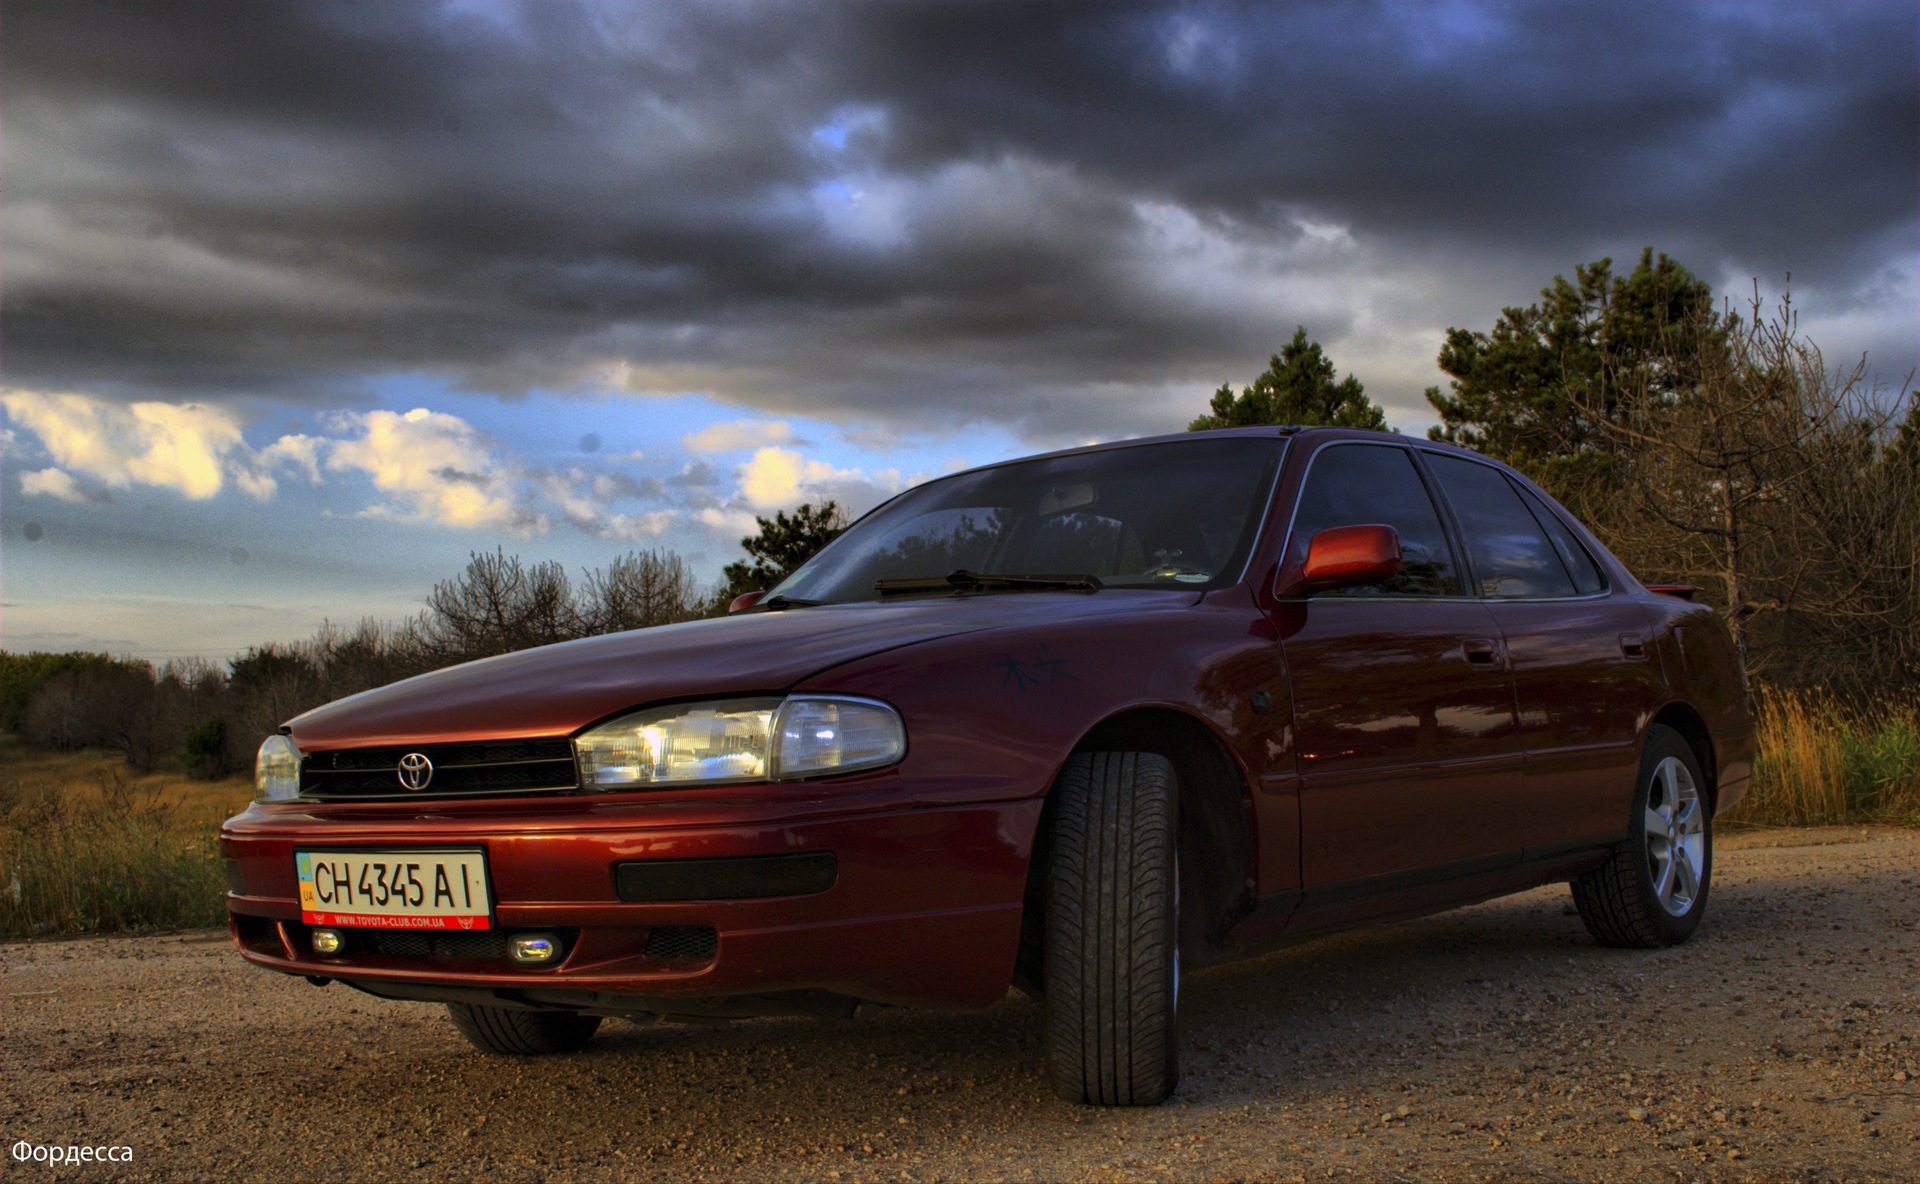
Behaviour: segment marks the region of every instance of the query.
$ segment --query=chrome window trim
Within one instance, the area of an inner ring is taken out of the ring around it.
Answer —
[[[1287,461],[1294,443],[1294,437],[1289,434],[1280,436],[1281,449],[1267,488],[1260,504],[1263,508],[1240,572],[1234,580],[1220,586],[1224,588],[1234,587],[1246,582],[1253,569],[1253,565],[1267,534],[1267,525],[1272,516],[1271,511],[1272,503],[1285,473]]]
[[[1432,456],[1453,458],[1492,469],[1510,482],[1516,476],[1528,486],[1549,512],[1560,518],[1563,527],[1569,527],[1575,543],[1579,545],[1607,586],[1599,592],[1568,597],[1481,597],[1491,603],[1547,603],[1605,599],[1616,591],[1613,578],[1606,565],[1601,563],[1581,541],[1579,534],[1587,532],[1583,524],[1567,521],[1571,514],[1561,517],[1565,512],[1552,497],[1517,471],[1477,454],[1447,451],[1414,445],[1415,450]],[[1521,504],[1527,509],[1524,499]]]
[[[1312,597],[1307,595],[1285,596],[1277,591],[1280,571],[1276,571],[1274,584],[1268,593],[1285,604],[1312,601],[1316,603],[1452,603],[1507,604],[1574,603],[1605,600],[1619,591],[1609,569],[1589,552],[1588,556],[1609,586],[1596,593],[1549,597],[1496,597],[1484,595],[1434,596]],[[1294,533],[1300,500],[1305,491],[1313,466],[1322,452],[1329,448],[1345,445],[1359,445],[1392,448],[1408,453],[1416,452],[1465,460],[1491,469],[1506,479],[1510,470],[1489,459],[1472,454],[1428,448],[1412,441],[1337,439],[1320,442],[1307,458],[1297,494],[1290,510],[1278,560],[1283,567]],[[1550,513],[1559,509],[1550,497],[1538,491]],[[1435,503],[1436,514],[1444,514],[1443,507]],[[1587,550],[1576,533],[1574,541]],[[1440,490],[1440,497],[1446,498],[1445,490]]]
[[[1286,603],[1303,602],[1317,599],[1308,595],[1284,596],[1280,594],[1278,583],[1294,533],[1299,506],[1311,476],[1312,467],[1326,449],[1346,445],[1384,447],[1410,454],[1414,449],[1407,442],[1395,440],[1337,439],[1320,442],[1307,459],[1296,496],[1289,512],[1287,528],[1282,541],[1274,583],[1268,592],[1274,599]],[[1349,599],[1357,603],[1432,603],[1452,601],[1477,602],[1479,598],[1461,596],[1387,596],[1356,598],[1323,598],[1328,602]],[[1443,534],[1449,534],[1443,508],[1436,502],[1433,506]],[[1426,484],[1416,460],[1410,455],[1408,459],[1424,489]],[[1462,557],[1453,556],[1457,566]],[[1450,551],[1452,541],[1450,536],[1448,540]],[[1434,496],[1429,490],[1430,502]]]

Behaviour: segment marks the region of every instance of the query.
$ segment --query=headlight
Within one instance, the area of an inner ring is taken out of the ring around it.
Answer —
[[[290,800],[298,796],[301,753],[288,735],[273,734],[263,742],[258,752],[256,763],[256,801]]]
[[[799,696],[787,699],[744,699],[679,705],[646,710],[616,719],[580,735],[574,741],[582,788],[607,790],[656,785],[787,780],[880,767],[899,761],[905,755],[905,730],[894,709],[873,700],[828,696]]]
[[[880,767],[898,762],[905,754],[904,724],[892,708],[877,701],[837,697],[798,697],[787,700],[778,716],[775,751],[775,776],[783,781],[826,773]]]

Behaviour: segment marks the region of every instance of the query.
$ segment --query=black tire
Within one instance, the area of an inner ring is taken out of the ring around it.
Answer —
[[[600,1025],[602,1017],[563,1011],[536,1011],[460,1003],[446,1004],[452,1023],[471,1044],[482,1051],[503,1055],[539,1055],[577,1051],[586,1045]]]
[[[1178,1080],[1177,824],[1175,775],[1169,760],[1152,753],[1100,752],[1071,757],[1053,790],[1043,960],[1047,1063],[1054,1090],[1066,1101],[1101,1105],[1155,1106],[1173,1092]]]
[[[1629,836],[1603,865],[1571,882],[1575,903],[1586,928],[1600,945],[1621,948],[1660,948],[1686,941],[1698,927],[1706,908],[1711,881],[1712,849],[1710,806],[1698,756],[1678,732],[1656,725],[1648,729],[1629,822]]]

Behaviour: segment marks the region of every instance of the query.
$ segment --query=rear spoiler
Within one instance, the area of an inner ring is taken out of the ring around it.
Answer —
[[[1653,593],[1672,596],[1689,601],[1694,601],[1696,594],[1704,590],[1701,586],[1686,584],[1646,584],[1647,590]]]

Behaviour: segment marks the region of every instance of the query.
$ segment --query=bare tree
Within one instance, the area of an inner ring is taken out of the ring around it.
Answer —
[[[118,749],[132,765],[147,771],[176,756],[193,776],[218,776],[250,768],[260,741],[286,721],[321,704],[451,664],[594,634],[679,622],[700,616],[709,599],[679,556],[665,549],[631,553],[586,573],[577,589],[558,562],[527,564],[500,551],[473,554],[463,573],[435,585],[423,613],[396,626],[365,619],[352,629],[327,622],[308,640],[253,647],[221,669],[202,660],[175,661],[156,672],[150,665],[98,655],[0,655],[0,706],[19,719],[21,736],[35,746],[68,750],[90,746]]]
[[[587,572],[582,583],[580,613],[586,633],[596,634],[648,627],[692,619],[700,614],[705,602],[698,584],[677,553],[649,550],[629,553],[612,561],[606,568]]]
[[[172,751],[178,733],[170,729],[152,667],[144,662],[118,660],[64,671],[52,676],[35,694],[27,710],[23,726],[24,737],[37,747],[70,750],[86,746],[117,750],[130,765],[149,772]]]
[[[1800,335],[1789,297],[1770,314],[1756,291],[1748,318],[1705,312],[1661,329],[1674,354],[1700,360],[1700,371],[1681,389],[1654,385],[1638,374],[1610,373],[1600,389],[1611,405],[1590,419],[1608,438],[1629,495],[1610,522],[1609,539],[1644,572],[1709,586],[1726,609],[1729,625],[1756,675],[1847,682],[1912,674],[1919,620],[1914,599],[1920,568],[1920,517],[1912,465],[1899,463],[1893,423],[1911,390],[1896,399],[1872,380],[1864,359],[1849,369],[1831,370],[1814,344]]]
[[[436,584],[418,621],[418,632],[428,649],[442,660],[463,661],[575,638],[583,634],[582,622],[564,566],[552,561],[529,565],[496,549],[496,553],[474,553],[462,575]]]

